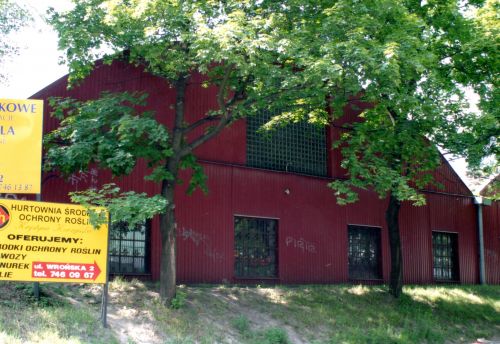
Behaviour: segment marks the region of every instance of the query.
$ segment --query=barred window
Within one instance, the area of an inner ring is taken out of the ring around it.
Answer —
[[[112,226],[110,234],[110,272],[117,274],[144,274],[149,273],[149,261],[150,249],[149,242],[150,222],[139,225],[133,230],[129,230],[126,223],[121,222]]]
[[[439,232],[435,231],[432,233],[433,251],[433,275],[435,280],[446,281],[459,281],[458,249],[458,235],[454,233]]]
[[[268,111],[261,114],[247,117],[247,162],[248,166],[263,168],[274,170],[294,172],[312,175],[323,176],[327,176],[327,162],[326,129],[306,122],[304,121],[287,125],[268,132],[263,132],[259,131],[262,125],[269,121],[272,116]]]
[[[376,227],[349,225],[348,228],[348,241],[349,245],[348,250],[349,278],[352,279],[382,279],[381,254],[381,239],[380,228]]]
[[[278,221],[274,219],[255,218],[245,217],[235,217],[235,276],[238,278],[275,278],[278,276],[277,253],[277,241]]]

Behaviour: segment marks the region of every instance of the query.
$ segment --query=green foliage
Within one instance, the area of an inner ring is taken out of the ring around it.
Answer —
[[[264,331],[264,335],[265,341],[266,344],[285,344],[289,343],[288,335],[287,335],[286,331],[280,328],[274,327],[273,328],[269,328]]]
[[[181,290],[177,290],[175,297],[171,300],[170,307],[173,309],[179,309],[185,306],[187,297],[187,293],[185,291]]]
[[[432,181],[432,173],[441,163],[440,149],[445,153],[467,157],[472,166],[479,167],[485,156],[493,154],[498,158],[498,42],[498,5],[494,0],[480,1],[443,0],[439,1],[359,0],[312,1],[296,0],[270,1],[85,0],[74,0],[75,8],[65,13],[51,12],[50,21],[58,33],[60,50],[65,51],[70,71],[69,81],[74,84],[90,74],[98,57],[109,63],[116,59],[144,67],[146,71],[165,79],[176,91],[176,102],[172,105],[175,115],[170,132],[146,111],[137,111],[146,99],[142,96],[105,94],[101,99],[84,102],[62,100],[56,114],[61,120],[61,127],[48,136],[47,168],[57,167],[65,174],[84,169],[90,162],[109,169],[116,175],[129,174],[138,159],[145,159],[152,170],[149,180],[162,183],[164,196],[173,197],[173,189],[180,168],[190,168],[193,172],[188,191],[205,186],[205,177],[193,154],[194,150],[236,120],[266,110],[276,115],[265,128],[304,120],[318,124],[332,123],[342,128],[343,134],[333,146],[342,151],[342,166],[347,172],[347,179],[332,183],[341,203],[356,201],[358,189],[374,189],[382,198],[390,194],[400,201],[407,200],[419,206],[426,201],[418,191]],[[195,71],[205,75],[202,87],[215,87],[217,106],[198,116],[195,122],[186,121],[185,92]],[[480,97],[480,114],[474,114],[468,109],[464,95],[465,89],[473,89]],[[358,112],[356,116],[343,119],[345,107]]]
[[[244,315],[241,315],[237,317],[233,319],[232,318],[231,324],[239,333],[243,335],[248,334],[250,330],[250,326],[248,318]]]
[[[441,163],[438,148],[448,154],[467,157],[472,167],[479,167],[485,156],[492,155],[498,157],[498,80],[499,6],[493,1],[480,2],[454,1],[411,2],[396,0],[371,1],[340,0],[331,2],[284,1],[273,7],[291,25],[279,27],[288,44],[282,46],[283,55],[295,70],[280,87],[271,89],[282,93],[275,98],[282,104],[294,95],[290,88],[300,86],[301,98],[292,104],[307,104],[312,110],[299,109],[274,118],[270,124],[308,119],[315,110],[327,108],[319,99],[326,99],[333,112],[334,124],[343,127],[343,134],[333,146],[342,152],[342,166],[348,172],[346,180],[332,183],[341,203],[357,201],[356,190],[372,188],[382,197],[392,194],[399,200],[407,200],[419,205],[426,201],[417,190],[432,182],[432,173]],[[474,90],[480,97],[480,114],[472,114],[463,93],[466,88]],[[369,107],[347,121],[335,122],[344,115],[345,106],[356,110],[359,102]],[[270,92],[264,85],[259,91],[264,96]]]
[[[266,109],[277,114],[268,127],[304,119],[316,123],[328,123],[327,107],[333,110],[333,119],[342,118],[344,108],[353,104],[354,99],[373,106],[359,114],[336,144],[343,154],[342,166],[349,172],[347,181],[332,184],[343,201],[355,200],[345,189],[372,188],[383,198],[390,192],[398,199],[423,204],[426,200],[416,191],[432,181],[431,173],[441,163],[437,147],[449,154],[466,156],[473,167],[478,168],[486,155],[498,155],[498,79],[499,7],[496,1],[463,1],[451,0],[427,2],[392,0],[358,2],[353,0],[319,1],[227,1],[222,3],[191,1],[131,1],[77,0],[75,9],[67,13],[52,13],[51,22],[60,34],[60,47],[66,50],[72,80],[81,79],[89,73],[96,58],[103,56],[106,61],[124,57],[129,63],[141,64],[152,73],[175,83],[196,70],[208,76],[203,84],[223,87],[217,98],[220,108],[209,111],[208,117],[217,118],[230,108],[233,120]],[[132,157],[119,149],[109,163],[122,172],[130,172]],[[480,97],[480,114],[471,114],[464,99],[465,88],[473,89]],[[171,177],[159,168],[150,177],[154,180]],[[194,170],[194,185],[202,185],[201,174]],[[106,53],[98,53],[101,47],[107,47]],[[231,93],[239,96],[231,99]]]
[[[111,215],[112,223],[126,222],[130,229],[134,229],[137,225],[144,223],[146,219],[151,219],[154,215],[165,212],[167,201],[161,195],[155,195],[151,197],[144,193],[137,193],[132,191],[126,192],[120,192],[120,188],[113,184],[106,184],[99,190],[89,189],[89,190],[70,193],[71,200],[86,207],[89,211],[91,222],[95,227],[108,220],[102,216],[102,213],[95,212],[95,207],[105,207]]]
[[[130,94],[125,92],[118,94],[104,93],[98,100],[80,101],[69,99],[51,99],[50,104],[54,109],[53,116],[60,120],[59,128],[45,136],[45,144],[47,148],[45,170],[57,169],[66,175],[76,171],[86,169],[89,164],[97,163],[101,167],[111,170],[114,175],[130,174],[140,158],[146,159],[151,166],[157,166],[167,157],[171,155],[171,151],[168,140],[169,136],[166,128],[155,120],[153,113],[146,111],[139,112],[137,108],[145,105],[147,95]]]
[[[196,157],[192,154],[189,154],[183,158],[180,165],[181,169],[191,169],[192,172],[187,191],[188,194],[192,194],[197,188],[201,189],[205,194],[208,192],[208,187],[207,189],[206,182],[207,178],[203,171],[203,167],[196,161]]]

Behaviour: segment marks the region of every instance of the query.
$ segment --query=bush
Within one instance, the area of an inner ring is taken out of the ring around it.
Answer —
[[[172,299],[171,304],[171,308],[174,309],[179,309],[183,307],[186,303],[187,294],[186,292],[181,290],[177,290],[175,297]]]

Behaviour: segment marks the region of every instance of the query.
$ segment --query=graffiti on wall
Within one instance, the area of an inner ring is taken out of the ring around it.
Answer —
[[[190,228],[182,228],[177,235],[185,241],[189,241],[193,242],[195,246],[203,249],[203,253],[208,257],[215,261],[224,259],[224,255],[213,247],[212,241],[208,235],[201,233]]]
[[[307,241],[302,238],[298,239],[294,238],[295,237],[288,236],[285,241],[286,247],[290,247],[301,251],[304,253],[310,253],[315,254],[317,253],[316,246],[311,242]]]
[[[85,184],[89,186],[91,188],[97,188],[98,184],[98,171],[96,168],[92,168],[88,171],[80,171],[76,173],[71,174],[68,178],[68,182],[74,187],[78,190],[78,188],[81,184]]]

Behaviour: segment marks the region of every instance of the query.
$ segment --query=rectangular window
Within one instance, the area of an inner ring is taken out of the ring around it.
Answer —
[[[247,117],[247,162],[248,166],[263,168],[267,169],[300,173],[319,176],[327,176],[327,156],[326,129],[309,123],[305,121],[294,123],[266,132],[259,131],[262,125],[269,121],[272,116],[268,111],[261,114]]]
[[[149,273],[149,242],[150,222],[139,225],[133,230],[129,230],[127,223],[121,222],[112,226],[110,234],[110,246],[109,250],[110,260],[110,272],[117,274],[145,274]]]
[[[277,255],[278,247],[277,242],[278,221],[274,219],[243,217],[236,216],[235,219],[235,264],[234,269],[236,278],[277,278],[278,274]]]
[[[377,227],[350,225],[348,227],[348,241],[349,245],[348,250],[349,278],[352,279],[382,279],[381,256],[381,229]]]
[[[439,232],[435,231],[432,233],[433,265],[433,275],[435,280],[442,281],[459,281],[458,251],[458,235],[455,233]]]

